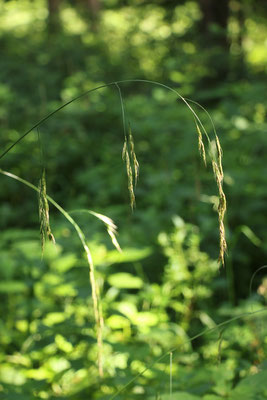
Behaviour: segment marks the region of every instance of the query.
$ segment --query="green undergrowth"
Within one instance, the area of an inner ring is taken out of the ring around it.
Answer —
[[[197,228],[176,217],[172,234],[162,232],[158,239],[167,262],[160,281],[148,279],[145,267],[152,255],[152,248],[127,248],[121,253],[98,241],[89,241],[95,263],[98,281],[102,289],[102,305],[105,321],[103,351],[104,355],[104,377],[100,380],[96,363],[97,357],[94,316],[88,278],[88,268],[86,258],[80,250],[80,245],[69,228],[59,220],[54,230],[57,244],[47,243],[42,259],[38,231],[12,230],[1,233],[1,266],[2,282],[0,286],[2,320],[1,329],[1,365],[0,370],[1,386],[0,399],[42,398],[81,399],[145,399],[168,398],[170,369],[168,351],[173,350],[172,371],[172,399],[205,399],[263,399],[267,392],[264,383],[266,376],[266,311],[250,314],[263,308],[259,300],[243,302],[235,311],[226,303],[222,305],[218,298],[221,284],[215,261],[199,249],[199,237]],[[175,254],[178,250],[182,271],[178,274]],[[197,259],[197,267],[193,272],[192,265]],[[132,381],[121,393],[115,393]]]

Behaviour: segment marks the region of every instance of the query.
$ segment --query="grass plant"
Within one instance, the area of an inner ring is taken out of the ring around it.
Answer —
[[[174,93],[176,97],[184,103],[192,114],[196,127],[199,153],[205,165],[211,164],[217,185],[219,194],[219,204],[218,211],[220,242],[219,262],[224,264],[224,260],[226,248],[226,240],[225,235],[224,220],[226,209],[226,199],[223,188],[223,181],[222,150],[218,136],[214,128],[214,139],[211,139],[201,120],[191,105],[189,100],[180,95],[177,91],[166,85],[157,82],[137,79],[138,80],[127,80],[108,83],[89,90],[64,104],[43,118],[35,124],[18,139],[13,143],[0,155],[0,160],[4,157],[22,140],[33,131],[38,128],[47,120],[52,117],[61,110],[82,97],[88,95],[97,90],[108,87],[114,87],[118,90],[119,94],[121,109],[124,138],[122,157],[125,162],[131,208],[133,209],[135,205],[135,188],[139,174],[139,165],[135,151],[133,134],[129,123],[128,129],[127,129],[124,103],[121,88],[123,84],[135,83],[150,84],[159,86]],[[49,216],[49,201],[72,224],[78,235],[86,255],[89,268],[89,274],[92,291],[92,297],[96,328],[96,332],[98,348],[98,365],[99,375],[103,377],[103,327],[104,323],[101,302],[101,297],[99,287],[95,275],[95,270],[91,252],[86,242],[85,235],[80,227],[68,212],[61,207],[53,198],[46,193],[46,179],[44,165],[38,187],[24,179],[10,172],[1,170],[0,173],[21,183],[29,187],[38,193],[41,242],[42,250],[44,249],[46,238],[55,243],[54,236],[50,227]],[[117,250],[122,251],[116,238],[116,226],[112,220],[106,216],[90,210],[75,210],[81,212],[87,212],[100,220],[106,225],[108,234]],[[178,349],[174,348],[166,354],[170,354],[170,374],[172,373],[172,353]],[[131,381],[114,395],[111,399],[113,399],[123,390],[131,384]],[[172,395],[172,374],[170,376],[170,399]],[[191,341],[207,332],[204,332],[189,340]],[[221,324],[216,327],[217,328],[225,324]],[[161,357],[158,361],[167,355]],[[153,365],[152,363],[147,369]]]

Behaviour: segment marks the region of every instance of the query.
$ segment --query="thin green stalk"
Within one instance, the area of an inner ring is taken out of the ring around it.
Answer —
[[[65,103],[44,117],[35,124],[28,130],[18,139],[11,145],[0,155],[0,160],[17,144],[22,140],[31,132],[42,124],[51,117],[61,110],[75,101],[80,99],[85,96],[95,91],[111,86],[117,86],[121,83],[147,83],[152,84],[163,87],[171,91],[177,95],[187,106],[193,114],[198,122],[199,122],[209,141],[209,137],[201,121],[193,109],[189,104],[186,99],[182,96],[174,89],[166,85],[159,82],[149,80],[137,79],[133,79],[131,80],[126,80],[116,81],[101,85],[97,87],[91,89],[79,95]]]
[[[92,291],[93,306],[95,319],[96,323],[97,333],[98,355],[98,363],[99,375],[103,377],[103,362],[102,355],[103,351],[102,346],[103,348],[102,330],[103,320],[100,302],[100,298],[98,285],[95,277],[95,273],[94,266],[92,258],[91,253],[86,243],[85,236],[83,232],[79,226],[71,216],[52,198],[48,195],[46,195],[47,200],[57,208],[72,225],[75,229],[78,235],[83,247],[87,257],[87,261],[89,266],[89,275]],[[38,193],[40,193],[40,189],[36,186],[24,179],[19,177],[16,175],[6,171],[0,169],[0,173],[11,178],[16,180],[22,183],[32,189]]]
[[[262,265],[264,266],[259,267],[253,274],[250,281],[249,290],[249,297],[251,297],[252,291],[252,285],[255,277],[258,272],[264,269],[267,269],[267,265]]]
[[[122,121],[123,129],[125,139],[126,141],[126,128],[125,115],[124,104],[122,96],[121,90],[117,82],[115,84],[116,88],[117,87],[119,95],[121,108],[122,117]]]
[[[47,120],[61,110],[75,101],[81,98],[94,91],[113,85],[115,83],[112,83],[108,84],[104,84],[102,85],[87,91],[76,97],[65,103],[44,117],[35,124],[28,130],[18,139],[11,145],[0,155],[0,159],[1,159],[15,146],[37,127],[38,127]]]

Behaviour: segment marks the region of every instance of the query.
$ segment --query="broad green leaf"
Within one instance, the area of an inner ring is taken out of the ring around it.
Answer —
[[[159,321],[159,317],[154,313],[150,312],[146,311],[148,312],[139,312],[134,316],[133,321],[136,325],[147,326],[153,326],[157,325]]]
[[[57,271],[61,273],[63,273],[74,267],[77,262],[77,258],[73,253],[69,253],[56,259],[51,262],[51,267]]]
[[[132,248],[123,248],[123,251],[120,253],[114,250],[110,251],[105,258],[104,261],[110,263],[110,264],[117,263],[122,263],[138,261],[147,257],[151,254],[152,251],[151,248],[136,249]]]
[[[139,289],[143,286],[143,282],[141,278],[131,275],[133,274],[127,273],[122,272],[120,273],[113,274],[108,277],[108,281],[110,285],[116,287],[120,289]]]
[[[130,326],[130,320],[120,315],[111,315],[106,321],[106,325],[109,326],[114,329],[118,329],[129,328]]]
[[[61,312],[52,312],[47,314],[43,321],[44,324],[48,326],[52,326],[59,323],[63,322],[67,317],[67,316],[65,313]]]

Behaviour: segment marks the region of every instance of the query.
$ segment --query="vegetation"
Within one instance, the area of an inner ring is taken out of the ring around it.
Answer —
[[[230,1],[220,2],[182,0],[178,2],[111,1],[29,0],[1,0],[0,41],[2,52],[0,67],[0,113],[1,127],[0,176],[2,189],[0,193],[0,294],[1,302],[0,343],[0,399],[57,399],[82,400],[86,399],[263,400],[267,395],[265,382],[267,378],[266,305],[267,292],[266,273],[266,146],[266,28],[267,8],[259,1]]]

